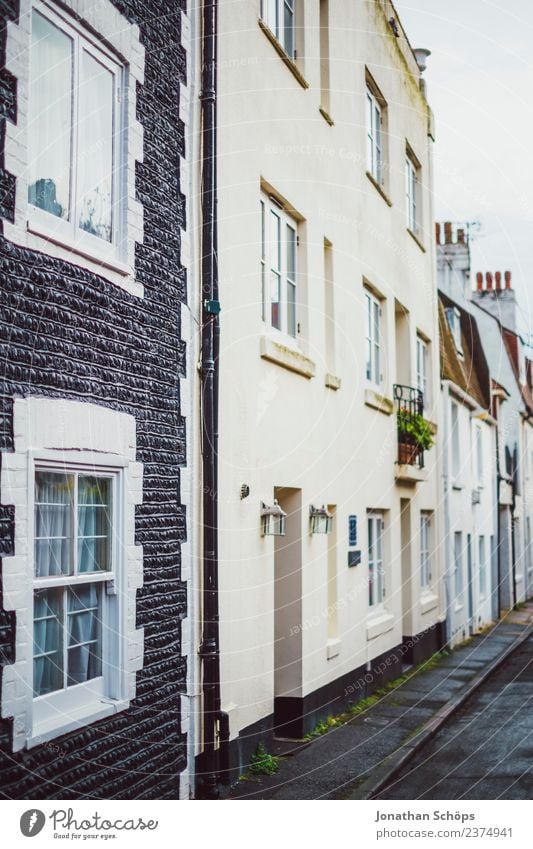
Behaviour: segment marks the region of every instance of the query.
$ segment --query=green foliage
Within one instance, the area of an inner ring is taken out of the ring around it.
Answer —
[[[411,413],[407,408],[402,408],[398,411],[397,418],[398,430],[400,435],[406,435],[409,443],[415,445],[422,450],[429,450],[435,443],[433,431],[429,422],[421,415],[417,413]]]
[[[261,741],[257,746],[255,752],[252,756],[248,769],[248,773],[254,775],[271,775],[277,772],[279,765],[279,758],[268,753]]]

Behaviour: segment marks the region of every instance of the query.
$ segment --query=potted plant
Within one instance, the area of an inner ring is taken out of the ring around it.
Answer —
[[[430,424],[420,413],[412,412],[406,408],[400,408],[397,415],[397,420],[399,443],[399,460],[400,464],[414,464],[420,452],[430,449],[434,444],[433,432]]]

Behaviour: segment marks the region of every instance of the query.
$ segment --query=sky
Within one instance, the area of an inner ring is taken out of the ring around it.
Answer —
[[[533,0],[397,0],[395,6],[413,48],[422,47],[431,50],[425,74],[429,101],[436,118],[435,173],[435,213],[437,221],[479,222],[479,228],[472,228],[472,281],[477,271],[511,271],[513,284],[519,299],[522,334],[533,342]]]

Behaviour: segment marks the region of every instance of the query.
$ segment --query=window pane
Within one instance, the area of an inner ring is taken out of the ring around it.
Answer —
[[[35,573],[37,577],[72,574],[72,562],[71,558],[72,540],[73,477],[68,475],[46,472],[36,472],[35,477]]]
[[[78,572],[83,573],[101,571],[109,571],[111,567],[111,480],[107,478],[90,477],[80,475],[78,481]]]
[[[284,49],[291,58],[294,56],[294,19],[293,0],[285,0],[284,5]]]
[[[107,241],[112,241],[113,169],[113,127],[114,77],[112,73],[97,61],[86,51],[82,51],[80,78],[79,103],[78,181],[79,225],[81,229]]]
[[[72,115],[72,76],[73,40],[41,15],[34,11],[32,17],[30,94],[28,202],[59,218],[69,219]]]
[[[287,331],[289,335],[296,337],[296,287],[290,283],[287,283]]]
[[[63,589],[51,589],[35,592],[34,597],[34,606],[33,685],[34,695],[38,696],[55,691],[63,688],[63,668],[62,607]]]
[[[101,587],[91,584],[82,587],[68,588],[67,629],[68,659],[67,680],[67,687],[90,680],[102,674],[101,627],[102,616],[101,607]]]

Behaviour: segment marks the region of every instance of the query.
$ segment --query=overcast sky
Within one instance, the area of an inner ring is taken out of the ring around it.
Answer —
[[[533,0],[396,0],[395,5],[413,48],[424,47],[432,51],[425,74],[429,100],[436,116],[437,141],[435,148],[435,211],[437,220],[479,221],[482,226],[473,243],[473,272],[511,269],[514,287],[519,294],[524,331],[531,333],[533,326]]]

